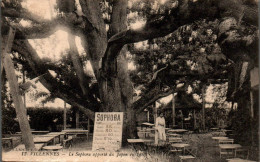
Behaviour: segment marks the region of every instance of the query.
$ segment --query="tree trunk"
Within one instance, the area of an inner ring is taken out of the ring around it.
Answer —
[[[113,66],[112,71],[104,71],[98,73],[98,80],[101,102],[102,100],[102,106],[100,111],[109,112],[124,112],[123,137],[123,144],[127,138],[137,138],[136,127],[135,112],[132,106],[133,91],[131,81],[128,72],[128,64],[126,58],[126,48],[122,48],[119,55],[110,60],[103,60],[106,59],[102,54],[103,62],[108,61],[112,68]],[[127,1],[121,0],[113,2],[113,9],[111,17],[111,22],[109,32],[109,37],[119,32],[123,31],[127,29],[127,19],[126,15],[127,7]],[[114,49],[106,51],[112,54],[114,53]],[[100,68],[104,69],[104,67],[98,67]],[[104,77],[103,72],[106,74]],[[100,62],[100,60],[94,62]],[[92,41],[88,43],[90,43],[94,40],[90,40]],[[101,69],[95,70],[97,71]]]
[[[103,103],[101,112],[102,111],[107,112],[124,112],[123,136],[123,142],[126,142],[127,137],[128,138],[137,138],[136,125],[135,112],[132,106],[133,91],[127,67],[127,62],[123,53],[125,53],[125,50],[122,50],[120,55],[117,60],[117,74],[111,74],[108,79],[107,79],[102,78],[101,82],[100,80],[100,85],[102,97],[102,103]]]

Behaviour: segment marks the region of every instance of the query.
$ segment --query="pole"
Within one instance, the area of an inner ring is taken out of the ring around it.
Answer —
[[[9,54],[6,54],[10,52],[13,40],[15,35],[15,31],[10,27],[8,35],[7,40],[5,43],[5,48],[3,51],[3,68],[4,66],[6,72],[6,76],[10,86],[10,92],[12,96],[14,103],[15,108],[19,123],[22,135],[22,139],[25,145],[26,150],[33,149],[35,148],[33,140],[33,137],[30,128],[29,122],[27,118],[25,109],[22,98],[20,94],[20,92],[17,80],[15,73],[15,69],[11,58]]]
[[[182,110],[181,111],[181,124],[182,130],[184,128],[183,123],[184,120]]]
[[[205,131],[205,97],[206,85],[204,84],[202,88],[202,119],[203,131]]]
[[[80,111],[76,110],[76,128],[79,128],[79,112]]]
[[[66,127],[66,122],[67,116],[66,118],[67,111],[66,106],[66,102],[64,100],[64,116],[63,120],[64,118],[63,122],[64,126],[64,130],[65,130],[67,126]]]
[[[157,116],[157,113],[156,102],[153,107],[154,111],[154,124],[155,124]]]
[[[172,101],[172,115],[173,125],[173,129],[175,125],[175,118],[176,114],[175,109],[175,97],[173,92],[172,96],[173,94]]]
[[[253,109],[254,105],[254,102],[253,97],[254,99],[252,90],[250,90],[250,103],[251,101],[250,108],[250,114],[253,119],[254,117],[254,107]]]
[[[90,131],[90,119],[88,117],[88,124],[87,127],[89,133]]]
[[[26,95],[25,91],[23,97],[24,101],[24,105],[26,113],[27,115],[26,102]],[[25,82],[25,70],[23,68],[23,85]]]
[[[196,113],[194,108],[193,113],[194,124],[194,128],[195,130],[197,126],[196,123]]]
[[[250,93],[250,113],[251,119],[250,122],[251,120],[250,126],[251,130],[251,134],[252,146],[254,142],[254,131],[253,126],[254,112],[254,104],[253,97],[254,99],[253,95],[253,91],[251,88]]]
[[[149,124],[149,109],[147,112],[147,120]]]

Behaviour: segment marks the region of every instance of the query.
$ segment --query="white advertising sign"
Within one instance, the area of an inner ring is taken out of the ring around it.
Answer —
[[[92,151],[115,151],[121,148],[122,138],[123,118],[123,112],[96,112],[95,115],[94,133],[93,138]]]

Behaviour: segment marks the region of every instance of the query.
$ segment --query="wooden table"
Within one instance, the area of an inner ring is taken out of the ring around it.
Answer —
[[[221,131],[226,132],[232,132],[233,130],[222,129]]]
[[[222,155],[234,155],[235,157],[234,152],[236,152],[236,149],[242,147],[241,145],[237,144],[219,144],[220,150],[219,149],[220,153],[220,159]]]
[[[170,137],[181,137],[181,135],[180,134],[172,133],[170,133],[165,135],[168,135]]]
[[[177,133],[183,133],[189,131],[185,129],[171,129],[173,130],[168,130],[168,132]]]
[[[189,144],[183,143],[177,143],[170,145],[177,148],[184,148],[190,146]]]
[[[51,145],[49,146],[44,146],[43,149],[46,150],[57,151],[62,149],[64,147],[55,145]]]
[[[213,131],[219,130],[219,128],[210,128],[212,132]]]
[[[43,135],[38,135],[34,137],[53,137],[53,144],[56,144],[61,142],[60,138],[60,134],[47,134]],[[57,141],[57,139],[58,139],[58,140]]]
[[[240,144],[221,144],[219,145],[220,149],[236,149],[242,147]]]
[[[155,126],[155,125],[151,123],[146,122],[141,124],[141,128],[142,130],[143,126],[147,127],[151,127]]]
[[[62,132],[64,132],[68,135],[74,135],[83,134],[87,135],[87,139],[89,139],[89,131],[88,130],[76,129],[65,129],[67,130],[62,130]]]
[[[257,162],[255,161],[249,160],[237,158],[233,158],[231,159],[225,159],[229,162]]]
[[[183,142],[182,139],[183,138],[177,137],[169,137],[169,143],[179,143]]]
[[[35,136],[33,139],[35,144],[36,143],[44,143],[48,144],[49,142],[53,141],[53,144],[55,144],[53,140],[54,140],[55,136]]]
[[[146,143],[153,142],[153,140],[147,139],[127,139],[128,143]]]
[[[51,132],[47,134],[50,135],[58,135],[59,137],[59,141],[60,143],[63,142],[64,139],[67,139],[67,136],[66,132]]]
[[[217,137],[212,137],[213,140],[224,140],[229,138],[227,137],[225,137],[219,136]]]
[[[66,132],[51,132],[47,134],[55,134],[62,135],[66,135]]]
[[[16,151],[25,151],[25,145],[23,144],[21,144],[19,145],[13,149]],[[44,143],[37,143],[39,144],[35,144],[35,148],[33,150],[37,151],[41,150],[44,145]]]
[[[58,137],[60,135],[58,134],[46,134],[44,135],[37,135],[33,137]]]
[[[49,131],[31,131],[32,134],[45,134],[49,133]],[[16,132],[16,134],[21,134],[21,132]]]
[[[154,142],[152,141],[154,140],[144,139],[127,139],[128,143],[130,143],[134,151],[138,152],[139,151],[147,151],[148,149],[149,148],[145,145],[143,144],[148,143]]]
[[[185,154],[185,148],[191,146],[189,144],[183,143],[173,143],[175,144],[171,144],[171,146],[176,148],[179,149],[183,149],[183,154]]]

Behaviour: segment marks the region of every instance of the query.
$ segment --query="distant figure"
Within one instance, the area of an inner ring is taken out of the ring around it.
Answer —
[[[156,122],[155,127],[156,128],[155,135],[155,144],[159,144],[158,143],[159,140],[166,141],[165,126],[165,119],[162,112],[161,114],[160,112],[160,116],[156,118]]]

